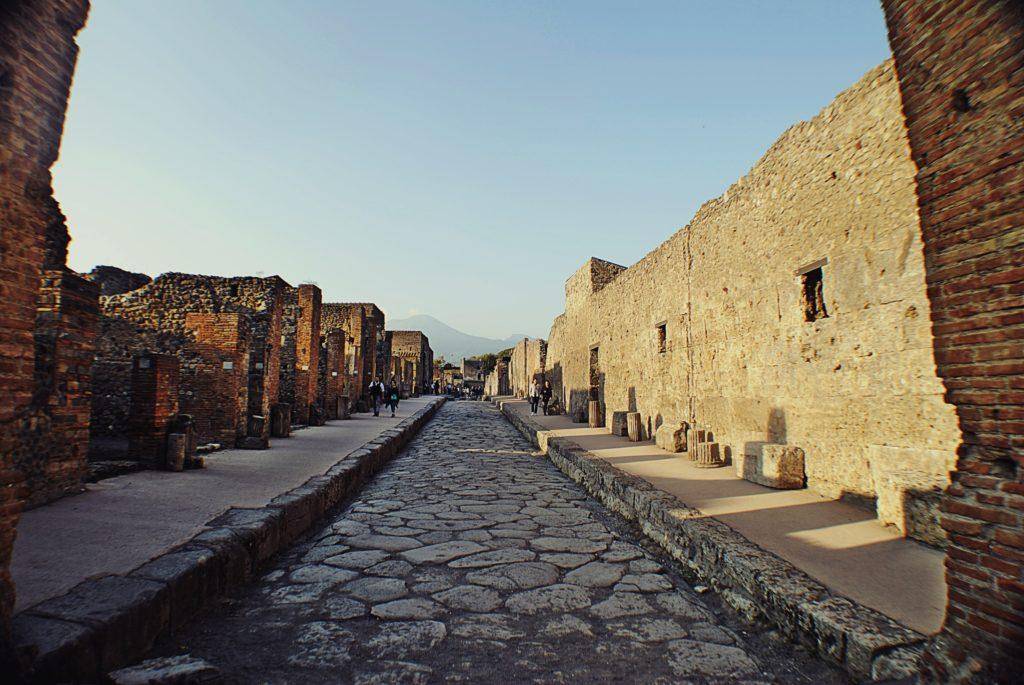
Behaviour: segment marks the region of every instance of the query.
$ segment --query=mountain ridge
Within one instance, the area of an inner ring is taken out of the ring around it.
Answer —
[[[465,357],[470,357],[488,353],[494,353],[513,346],[528,335],[512,335],[502,339],[482,337],[465,333],[430,315],[424,314],[417,314],[404,318],[388,320],[386,326],[388,330],[421,330],[429,339],[430,345],[434,352],[435,358],[442,356],[451,363],[459,363]]]

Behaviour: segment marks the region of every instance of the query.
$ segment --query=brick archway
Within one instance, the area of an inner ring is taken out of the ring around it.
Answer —
[[[938,372],[947,386],[947,400],[956,406],[963,437],[955,473],[943,501],[943,525],[950,538],[946,561],[948,595],[945,624],[930,646],[924,662],[926,680],[1006,682],[1024,669],[1024,438],[1024,5],[1017,0],[882,0],[895,60],[913,157],[918,166],[918,197]]]

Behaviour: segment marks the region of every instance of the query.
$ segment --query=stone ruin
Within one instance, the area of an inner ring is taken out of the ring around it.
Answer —
[[[1018,200],[1024,171],[1024,132],[1018,115],[1024,105],[1024,11],[1016,0],[881,0],[895,63],[875,70],[817,117],[788,131],[745,178],[703,208],[689,225],[630,268],[593,261],[567,291],[566,312],[555,320],[540,366],[568,414],[594,401],[618,431],[623,414],[629,432],[647,431],[666,415],[713,427],[725,460],[774,459],[786,445],[802,449],[808,486],[825,494],[851,494],[885,507],[901,501],[904,531],[921,537],[941,522],[949,590],[944,627],[927,644],[923,672],[926,682],[1010,682],[1024,667],[1021,651],[1024,581],[1023,458],[1021,319],[1024,210]],[[50,167],[56,160],[77,49],[75,38],[89,12],[87,0],[0,3],[0,209],[4,324],[0,332],[0,510],[0,668],[16,673],[8,635],[14,592],[8,569],[20,509],[76,489],[82,477],[91,371],[86,362],[99,330],[99,286],[66,269],[67,228],[51,189]],[[344,329],[350,398],[378,368],[378,335]],[[196,310],[194,315],[235,315],[208,328],[252,331],[247,312]],[[169,365],[181,364],[180,347],[156,331],[147,332]],[[533,370],[510,362],[509,384],[521,395]],[[275,387],[264,361],[264,386],[248,394],[247,407]],[[256,335],[248,343],[250,358],[267,355]],[[106,416],[127,422],[131,404]],[[262,437],[266,427],[246,425],[246,437]],[[217,342],[240,354],[242,341]],[[127,282],[123,294],[146,284]]]

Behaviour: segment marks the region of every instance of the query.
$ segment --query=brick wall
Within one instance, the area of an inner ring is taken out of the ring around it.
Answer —
[[[91,272],[85,275],[85,278],[98,284],[100,288],[100,295],[116,295],[134,290],[144,286],[152,281],[150,277],[144,274],[127,271],[116,267],[100,265],[93,268]]]
[[[283,309],[286,295],[292,288],[280,278],[220,277],[167,272],[140,288],[116,295],[101,297],[101,331],[94,373],[92,452],[98,456],[98,446],[108,439],[126,435],[130,402],[130,371],[132,358],[144,351],[179,356],[183,370],[179,403],[197,409],[190,401],[192,377],[188,369],[204,362],[192,345],[192,335],[186,324],[189,314],[243,314],[248,322],[246,337],[249,355],[244,368],[247,378],[246,435],[253,439],[241,446],[265,447],[269,439],[269,407],[278,400]],[[218,394],[234,395],[234,389],[223,388]],[[202,415],[196,415],[197,423],[209,424]]]
[[[185,329],[193,338],[187,345],[190,360],[181,366],[180,383],[179,412],[193,416],[197,440],[200,444],[216,442],[231,448],[246,437],[248,400],[249,342],[251,323],[247,315],[239,313],[192,313],[186,315]]]
[[[323,336],[318,367],[319,371],[319,389],[318,394],[322,399],[327,419],[334,419],[341,418],[338,411],[339,399],[346,396],[346,376],[345,372],[346,356],[345,348],[347,337],[346,331],[339,329],[334,329]]]
[[[161,467],[164,462],[168,430],[171,420],[179,411],[179,389],[180,373],[178,357],[164,354],[140,354],[133,359],[131,377],[131,406],[127,431],[129,438],[129,456],[150,467]]]
[[[1012,682],[1024,672],[1024,395],[1024,47],[1024,4],[1014,0],[883,0],[911,146],[917,167],[918,198],[936,359],[950,402],[955,403],[963,439],[957,453],[956,473],[943,501],[943,524],[951,538],[946,561],[948,600],[945,624],[929,654],[927,675],[932,681]]]
[[[98,286],[67,269],[43,271],[35,332],[35,366],[36,400],[49,424],[49,430],[41,435],[32,452],[17,461],[16,466],[24,475],[28,491],[27,506],[35,506],[79,490],[87,471],[86,462],[89,435],[91,372],[98,326]]]
[[[321,291],[316,285],[304,284],[299,286],[297,293],[297,300],[299,309],[296,328],[296,348],[294,402],[292,412],[293,422],[301,424],[308,424],[310,417],[310,406],[317,403],[318,398],[317,387],[317,372],[320,347],[321,313]]]
[[[377,357],[384,354],[384,330],[384,314],[372,303],[324,303],[321,309],[321,334],[337,328],[345,330],[349,336],[346,347],[348,363],[348,384],[351,402],[353,407],[360,402],[365,406],[366,398],[366,389],[379,369],[382,376],[387,370],[390,363]]]
[[[14,593],[8,570],[17,524],[26,494],[24,477],[14,464],[32,458],[40,439],[46,440],[50,421],[35,394],[34,330],[43,268],[63,267],[67,238],[63,217],[52,195],[50,167],[57,158],[69,90],[77,54],[75,36],[84,24],[88,9],[87,0],[53,0],[49,2],[0,2],[0,227],[0,398],[0,530],[0,670],[10,668],[6,645]]]

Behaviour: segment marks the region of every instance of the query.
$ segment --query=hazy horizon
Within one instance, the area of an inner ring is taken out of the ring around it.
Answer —
[[[501,339],[517,332],[543,338],[562,307],[563,282],[591,255],[629,266],[689,221],[698,207],[745,174],[784,129],[813,115],[890,54],[878,2],[650,2],[638,8],[625,3],[443,3],[256,2],[187,0],[173,4],[104,0],[94,3],[88,24],[79,36],[80,51],[59,162],[54,169],[56,196],[69,219],[71,267],[85,271],[103,263],[155,276],[168,271],[233,275],[280,275],[291,283],[316,282],[330,301],[374,301],[393,319],[424,313],[471,335]]]

